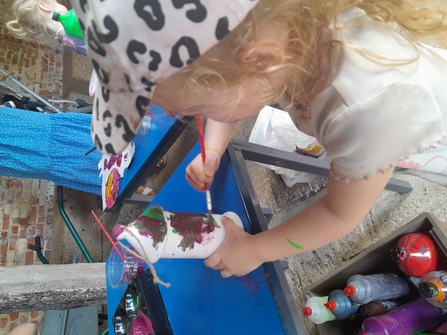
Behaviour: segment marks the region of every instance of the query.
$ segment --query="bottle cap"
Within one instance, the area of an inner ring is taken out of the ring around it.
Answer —
[[[433,298],[437,296],[439,292],[438,289],[434,283],[430,282],[421,282],[418,287],[420,295],[425,298]]]
[[[306,317],[310,316],[313,313],[311,308],[307,306],[305,307],[303,307],[302,310],[303,315]]]
[[[356,294],[356,288],[352,285],[348,285],[344,290],[344,292],[347,297],[352,296]]]
[[[328,300],[328,302],[324,304],[325,307],[332,311],[333,309],[334,311],[337,307],[337,306],[336,302],[332,300]]]
[[[52,19],[52,20],[57,21],[59,21],[60,13],[56,12],[53,12]]]
[[[390,255],[392,260],[396,262],[400,262],[405,261],[408,259],[409,255],[409,253],[407,249],[403,247],[398,246],[393,248],[392,247]]]

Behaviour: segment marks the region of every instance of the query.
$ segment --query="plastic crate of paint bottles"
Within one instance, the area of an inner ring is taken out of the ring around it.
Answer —
[[[427,297],[438,289],[432,284],[419,285],[423,276],[416,272],[414,277],[404,272],[403,260],[406,252],[396,248],[404,239],[414,233],[420,233],[426,236],[432,241],[432,245],[437,256],[436,265],[430,264],[423,270],[430,271],[436,266],[436,271],[447,272],[447,223],[441,222],[430,213],[423,213],[389,235],[363,251],[340,267],[305,289],[309,302],[303,308],[303,314],[314,322],[320,335],[347,335],[358,330],[365,321],[364,312],[373,306],[378,305],[372,295],[368,300],[368,295],[361,292],[355,292],[355,285],[349,285],[348,280],[352,282],[366,277],[374,279],[377,274],[387,274],[388,278],[380,277],[378,285],[381,289],[386,281],[398,281],[394,276],[406,281],[408,288],[402,289],[400,297],[391,299],[378,299],[384,302],[388,301],[399,306],[380,306],[385,309],[389,307],[390,310],[405,304],[417,304],[416,300],[424,299],[423,304],[429,300],[433,302],[428,305],[423,305],[421,310],[427,310],[438,303],[432,299],[422,298],[421,293]],[[352,305],[341,307],[348,296]],[[359,330],[356,334],[370,333]],[[440,329],[445,328],[445,321],[443,321]],[[338,301],[338,307],[331,312],[330,308],[335,308]],[[443,292],[446,296],[444,302],[447,301],[447,292]],[[364,300],[355,300],[356,296]],[[423,333],[429,333],[428,329]],[[411,272],[412,268],[406,271]]]

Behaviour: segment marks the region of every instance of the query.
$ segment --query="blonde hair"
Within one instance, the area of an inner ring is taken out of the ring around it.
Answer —
[[[311,92],[320,75],[320,67],[323,55],[339,42],[325,38],[325,32],[330,24],[334,23],[338,13],[343,10],[356,7],[361,9],[374,20],[396,26],[408,39],[429,38],[439,46],[445,48],[447,44],[447,7],[438,1],[422,0],[261,0],[239,26],[215,46],[186,68],[177,73],[185,79],[188,86],[203,85],[212,88],[229,88],[242,83],[245,78],[257,78],[261,80],[267,80],[268,75],[284,69],[286,74],[284,85],[270,98],[279,102],[288,111],[307,106]],[[264,67],[261,63],[269,64],[268,60],[259,59],[256,67],[240,61],[240,52],[251,48],[250,44],[256,37],[258,26],[267,27],[279,27],[286,37],[284,48],[284,64]],[[236,104],[244,94],[242,87],[236,96],[231,96],[232,103]],[[365,57],[371,58],[371,54],[365,53]]]
[[[41,36],[50,37],[50,33],[47,28],[47,21],[43,16],[39,14],[39,3],[50,3],[56,0],[15,0],[15,1],[12,7],[13,13],[16,19],[6,23],[6,26],[9,32],[16,38],[22,39],[29,35],[34,36]]]

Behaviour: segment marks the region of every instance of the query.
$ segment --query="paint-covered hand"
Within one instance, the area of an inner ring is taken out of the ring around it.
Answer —
[[[205,183],[211,184],[213,180],[215,172],[216,172],[220,164],[220,155],[216,151],[212,150],[206,150],[206,158],[205,163],[203,163],[201,154],[197,155],[194,160],[190,163],[186,169],[186,178],[192,187],[200,191],[205,191]]]
[[[222,277],[226,278],[232,276],[242,276],[247,274],[259,267],[263,262],[255,250],[253,242],[253,236],[247,233],[236,225],[232,220],[226,217],[222,217],[222,223],[226,230],[226,237],[221,247],[208,258],[205,261],[205,265],[216,270],[220,270]]]

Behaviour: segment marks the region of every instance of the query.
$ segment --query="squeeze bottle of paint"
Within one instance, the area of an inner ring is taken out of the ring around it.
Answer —
[[[221,222],[222,217],[225,216],[231,219],[242,229],[243,225],[238,215],[232,212],[227,212],[221,215],[213,214],[174,212],[166,211],[158,205],[153,205],[146,209],[144,213],[133,222],[126,226],[122,225],[115,226],[112,232],[113,237],[119,240],[126,240],[137,252],[142,257],[147,261],[153,263],[157,262],[159,258],[198,258],[205,259],[215,252],[221,245],[225,239],[226,233],[225,229]]]
[[[377,316],[384,315],[397,308],[400,305],[396,302],[394,301],[378,301],[374,302],[370,302],[364,305],[360,306],[359,310],[359,314],[366,318],[367,317]]]
[[[408,284],[405,278],[396,275],[392,273],[379,273],[381,274],[365,275],[354,275],[348,278],[347,285],[344,291],[345,295],[349,297],[355,304],[366,304],[371,301],[387,300],[402,297],[408,294],[410,289]]]
[[[363,331],[363,335],[414,335],[418,333],[432,329],[440,325],[443,321],[443,310],[430,304],[422,297],[401,306],[385,315],[367,318],[363,323],[362,327]]]
[[[325,297],[312,297],[308,299],[305,306],[302,310],[303,315],[309,319],[309,320],[315,324],[321,324],[327,321],[330,321],[336,319],[333,313],[325,307],[325,303],[329,300],[327,296]]]
[[[443,271],[434,271],[426,274],[422,276],[421,281],[418,287],[420,295],[425,298],[429,302],[435,306],[442,308],[447,309],[447,272]]]
[[[437,264],[437,254],[434,242],[428,235],[421,233],[410,233],[400,238],[396,246],[391,251],[391,258],[396,261],[399,267],[405,274],[416,277],[420,277],[426,273],[436,270]]]
[[[60,22],[64,28],[67,35],[77,38],[81,39],[85,39],[84,38],[79,22],[73,9],[72,9],[67,12],[68,13],[62,14],[61,14],[57,12],[53,12],[52,20]]]
[[[337,319],[346,319],[357,313],[359,309],[359,306],[354,305],[352,301],[344,294],[343,290],[338,290],[333,291],[329,294],[327,304],[326,302],[325,307],[331,311]]]

